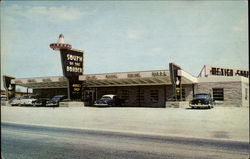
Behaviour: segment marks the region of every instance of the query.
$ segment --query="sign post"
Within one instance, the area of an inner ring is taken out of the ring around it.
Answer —
[[[182,89],[181,78],[182,77],[178,76],[178,70],[181,70],[181,68],[177,65],[173,63],[170,63],[169,66],[170,72],[170,76],[172,84],[173,90],[173,99],[176,101],[182,101]]]
[[[82,91],[82,83],[83,82],[79,81],[79,75],[82,75],[83,73],[83,52],[79,50],[75,50],[71,49],[69,50],[65,49],[61,49],[60,52],[61,56],[61,60],[63,72],[64,76],[67,78],[68,86],[68,98],[72,100],[79,100],[81,99]]]
[[[54,43],[50,44],[50,48],[51,48],[54,50],[59,50],[60,52],[62,68],[64,77],[66,77],[67,81],[68,89],[68,99],[73,100],[80,100],[82,96],[82,82],[79,81],[79,75],[82,75],[83,73],[83,51],[72,49],[71,45],[64,42],[64,37],[61,33],[57,42],[58,43]]]

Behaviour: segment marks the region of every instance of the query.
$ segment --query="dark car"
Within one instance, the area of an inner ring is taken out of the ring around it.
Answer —
[[[33,106],[46,106],[46,104],[49,99],[47,98],[38,98],[37,100],[32,102],[33,104]]]
[[[102,98],[94,102],[94,106],[121,106],[123,102],[123,100],[119,98],[115,95],[109,94],[111,95],[103,95]]]
[[[214,100],[212,99],[211,94],[207,93],[199,93],[201,94],[196,94],[194,95],[194,99],[190,102],[189,106],[192,108],[213,108],[214,104]]]
[[[67,96],[65,95],[57,95],[55,96],[48,101],[47,100],[46,106],[59,106],[59,102],[60,102],[65,99],[67,99]]]

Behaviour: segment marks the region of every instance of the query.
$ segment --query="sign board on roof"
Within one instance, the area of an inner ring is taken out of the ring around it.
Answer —
[[[200,74],[199,73],[199,77],[216,76],[243,76],[248,78],[249,76],[249,70],[237,69],[231,68],[219,67],[215,66],[211,66],[205,65],[202,70]]]

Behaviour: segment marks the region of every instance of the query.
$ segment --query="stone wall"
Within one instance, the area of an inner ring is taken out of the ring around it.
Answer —
[[[211,93],[212,96],[212,89],[215,88],[223,88],[224,90],[224,101],[220,101],[216,102],[217,105],[215,106],[234,106],[241,107],[243,103],[242,102],[242,88],[240,80],[239,82],[204,82],[196,84],[195,89],[195,93]]]
[[[247,107],[249,107],[249,83],[247,82],[242,82],[242,106]]]

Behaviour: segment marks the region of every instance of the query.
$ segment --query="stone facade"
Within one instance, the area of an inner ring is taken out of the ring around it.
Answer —
[[[195,85],[195,93],[211,93],[211,96],[213,92],[212,89],[215,88],[223,88],[224,94],[224,100],[222,101],[216,101],[217,106],[235,106],[239,107],[243,106],[247,106],[247,102],[244,101],[244,104],[242,98],[243,97],[242,90],[242,82],[240,81],[236,81],[238,82],[205,82],[199,83]]]

